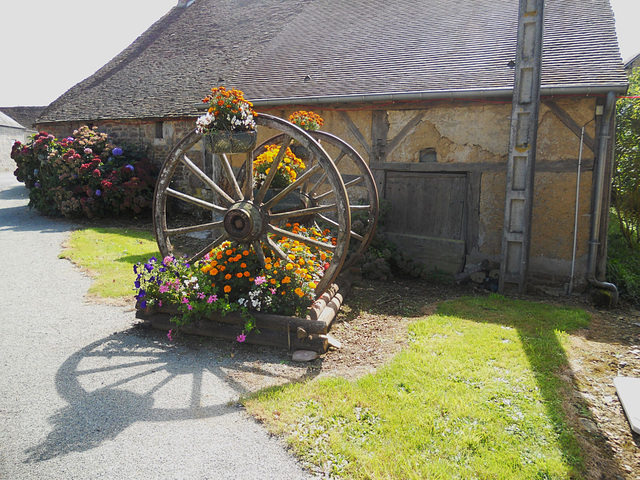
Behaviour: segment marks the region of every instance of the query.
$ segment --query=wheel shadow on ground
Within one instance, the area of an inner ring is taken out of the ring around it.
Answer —
[[[138,422],[170,422],[207,419],[235,413],[240,407],[237,403],[239,396],[262,387],[300,381],[316,374],[305,366],[277,368],[289,362],[286,352],[268,347],[258,347],[200,338],[179,340],[176,344],[169,341],[163,333],[134,327],[99,340],[83,348],[68,358],[59,369],[55,378],[57,393],[68,403],[48,419],[53,429],[39,444],[27,449],[25,463],[36,463],[77,452],[82,452],[96,448],[107,441],[115,439],[129,427]]]

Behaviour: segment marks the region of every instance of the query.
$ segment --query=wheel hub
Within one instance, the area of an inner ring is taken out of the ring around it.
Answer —
[[[232,205],[225,215],[224,220],[224,227],[229,236],[234,240],[242,242],[251,242],[259,238],[263,231],[264,224],[260,210],[256,206],[249,202],[242,202]]]

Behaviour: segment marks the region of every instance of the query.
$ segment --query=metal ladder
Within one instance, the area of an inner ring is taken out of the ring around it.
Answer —
[[[499,288],[501,292],[516,286],[519,293],[525,293],[527,283],[534,189],[536,142],[540,101],[540,80],[542,52],[544,0],[519,0],[519,11],[515,73],[507,170],[505,207],[500,268]]]

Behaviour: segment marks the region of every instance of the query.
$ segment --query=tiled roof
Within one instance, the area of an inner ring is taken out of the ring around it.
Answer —
[[[40,118],[42,122],[115,118],[157,118],[197,114],[195,108],[211,86],[220,85],[242,89],[251,100],[298,99],[302,102],[318,98],[372,96],[460,91],[505,90],[512,88],[514,71],[507,65],[515,58],[518,0],[310,0],[195,0],[191,6],[174,8],[125,50],[91,77],[72,88],[47,108]],[[623,92],[627,84],[615,34],[613,14],[608,0],[547,0],[545,6],[545,29],[542,76],[543,91],[563,87],[588,91],[594,88],[608,88]]]
[[[19,106],[17,107],[0,107],[0,111],[6,114],[20,124],[28,129],[34,129],[36,120],[37,118],[45,108],[44,106]]]

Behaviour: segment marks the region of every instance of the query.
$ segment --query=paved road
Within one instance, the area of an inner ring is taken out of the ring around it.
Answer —
[[[43,218],[26,207],[28,191],[9,173],[0,173],[0,478],[13,480],[34,479],[189,479],[302,479],[311,478],[275,438],[271,437],[239,407],[233,403],[241,390],[226,375],[234,366],[215,349],[195,349],[169,343],[162,335],[132,329],[133,313],[125,308],[85,303],[84,295],[91,282],[68,262],[57,258],[71,225]]]

